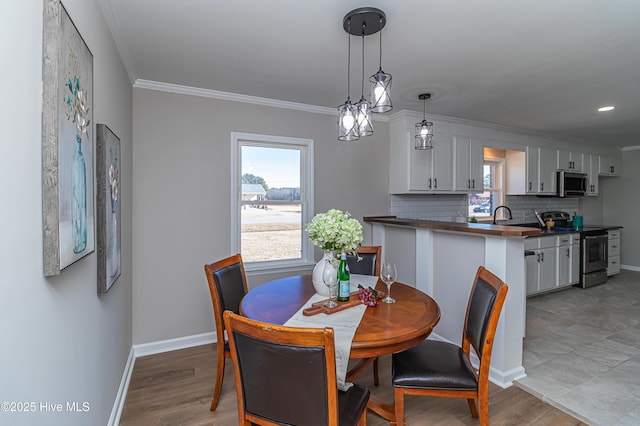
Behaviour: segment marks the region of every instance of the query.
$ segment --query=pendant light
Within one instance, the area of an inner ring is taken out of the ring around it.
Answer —
[[[361,90],[361,100],[356,104],[357,110],[357,116],[358,132],[360,137],[365,137],[373,134],[373,130],[371,120],[371,104],[364,96],[364,69],[365,65],[364,50],[364,40],[366,27],[366,23],[363,22],[362,27],[362,67]]]
[[[369,7],[363,7],[351,11],[343,17],[343,28],[348,34],[349,39],[348,50],[348,87],[347,101],[339,107],[338,132],[338,141],[355,141],[362,137],[373,134],[371,112],[385,112],[391,110],[391,101],[389,95],[391,76],[382,71],[381,64],[378,72],[368,79],[373,84],[370,93],[371,102],[364,97],[364,37],[381,31],[386,22],[386,15],[380,9]],[[362,78],[361,85],[362,93],[360,101],[355,104],[351,102],[349,95],[350,86],[349,82],[350,74],[350,35],[362,36]],[[372,105],[373,99],[377,99],[377,109]]]
[[[379,16],[380,38],[380,57],[379,70],[369,78],[371,85],[371,89],[370,96],[372,104],[372,111],[376,113],[382,113],[390,111],[392,108],[392,104],[390,95],[392,76],[384,72],[381,65],[382,61],[382,28],[384,27],[386,18],[383,13]]]
[[[425,150],[433,148],[432,142],[433,134],[433,123],[426,120],[426,101],[432,96],[428,93],[424,93],[419,95],[419,99],[423,101],[423,120],[415,125],[416,129],[415,140],[415,150]]]
[[[349,28],[348,33],[348,55],[347,78],[347,98],[346,102],[338,107],[339,114],[338,123],[338,140],[343,141],[357,141],[359,137],[357,122],[356,118],[357,114],[357,109],[350,99],[350,45],[350,19],[347,23]]]

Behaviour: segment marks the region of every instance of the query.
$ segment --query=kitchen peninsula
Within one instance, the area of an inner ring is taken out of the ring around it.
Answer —
[[[398,268],[398,282],[414,283],[417,288],[434,298],[441,308],[441,320],[434,330],[432,337],[460,344],[466,306],[472,283],[478,267],[483,265],[505,281],[510,287],[497,329],[491,362],[491,380],[505,388],[514,380],[525,376],[522,360],[522,353],[526,314],[526,281],[524,251],[525,237],[541,235],[540,229],[514,226],[449,222],[396,218],[392,216],[364,217],[364,222],[372,225],[372,244],[382,246],[383,259],[395,262]]]

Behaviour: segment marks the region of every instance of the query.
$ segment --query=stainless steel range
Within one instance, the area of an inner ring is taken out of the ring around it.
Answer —
[[[582,229],[575,232],[580,232],[580,283],[577,285],[584,288],[607,282],[608,252],[608,234],[606,228],[594,226],[584,226]],[[545,222],[549,219],[555,221],[555,230],[573,230],[570,213],[561,211],[553,211],[549,212],[544,212],[540,215]]]

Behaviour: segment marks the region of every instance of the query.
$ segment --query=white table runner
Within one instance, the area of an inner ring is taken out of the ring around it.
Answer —
[[[334,330],[334,335],[336,358],[336,371],[338,386],[339,390],[346,391],[354,384],[345,382],[352,340],[358,326],[366,309],[366,305],[362,304],[329,315],[322,313],[311,316],[306,316],[301,312],[316,302],[326,299],[326,297],[315,294],[284,324],[286,326],[316,328],[332,327]],[[369,286],[374,287],[378,277],[364,275],[352,274],[350,278],[351,288],[351,292],[357,291],[358,283],[366,288]]]

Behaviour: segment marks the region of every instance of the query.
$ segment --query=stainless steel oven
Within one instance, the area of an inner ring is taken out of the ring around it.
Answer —
[[[599,284],[606,282],[607,278],[608,254],[608,235],[606,230],[594,230],[588,231],[581,232],[581,274],[580,285],[584,288]]]

